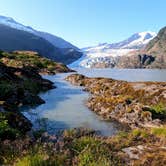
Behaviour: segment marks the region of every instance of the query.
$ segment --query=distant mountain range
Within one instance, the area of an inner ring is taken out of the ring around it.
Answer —
[[[145,48],[141,49],[138,51],[131,53],[128,57],[126,56],[120,59],[119,64],[120,67],[127,68],[159,68],[166,69],[166,27],[165,27],[161,29],[155,38],[154,38],[147,44]]]
[[[25,50],[38,52],[40,55],[56,61],[64,63],[69,65],[69,67],[81,67],[94,68],[92,67],[103,68],[107,67],[116,68],[166,68],[166,27],[161,29],[158,34],[154,32],[147,31],[147,32],[136,33],[127,39],[117,43],[106,43],[100,44],[96,46],[84,48],[81,50],[75,46],[61,38],[46,32],[42,32],[34,29],[28,26],[24,26],[24,25],[17,22],[13,19],[9,17],[0,16],[0,50],[8,51]]]
[[[82,56],[82,52],[75,46],[61,38],[53,35],[46,32],[41,32],[27,26],[25,26],[17,22],[13,19],[8,17],[2,16],[0,16],[0,49],[6,51],[25,50],[36,51],[41,55],[59,62],[63,62],[63,63],[67,64],[71,63],[76,60]]]
[[[133,55],[133,59],[139,59],[140,65],[140,67],[151,68],[162,68],[166,69],[166,27],[165,27],[160,30],[155,38],[148,43],[144,49],[139,50],[139,52],[137,52],[131,55],[132,57]],[[131,63],[135,63],[137,61],[135,61]]]
[[[132,52],[134,52],[140,49],[143,49],[157,34],[154,32],[147,31],[147,32],[136,33],[127,39],[117,43],[112,43],[110,44],[106,43],[100,44],[96,46],[84,48],[82,49],[85,55],[79,59],[75,62],[70,65],[72,67],[89,67],[87,68],[96,67],[116,67],[116,66],[118,62],[121,57],[126,55]]]
[[[130,37],[125,40],[121,41],[122,42],[108,44],[108,43],[99,44],[98,46],[90,47],[82,49],[84,50],[88,50],[93,49],[93,50],[97,49],[95,50],[113,49],[138,49],[142,48],[151,40],[157,35],[155,32],[148,31],[146,32],[136,33],[134,34]]]

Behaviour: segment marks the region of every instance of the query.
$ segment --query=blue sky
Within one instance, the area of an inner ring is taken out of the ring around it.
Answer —
[[[19,22],[37,29],[44,31],[46,31],[61,37],[79,47],[91,46],[99,43],[110,42],[110,43],[119,41],[124,39],[128,37],[132,34],[136,32],[147,31],[147,30],[159,32],[158,31],[160,28],[166,25],[166,0],[0,0],[0,15],[12,17]]]

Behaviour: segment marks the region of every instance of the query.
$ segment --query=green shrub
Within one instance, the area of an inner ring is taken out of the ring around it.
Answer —
[[[6,139],[14,139],[21,134],[20,133],[18,130],[11,127],[10,126],[8,123],[8,121],[4,115],[2,114],[4,113],[0,113],[0,139],[3,139],[1,140]]]
[[[166,117],[166,107],[163,103],[159,103],[157,104],[152,106],[150,110],[148,110],[152,113],[152,117],[154,118],[165,119]]]
[[[12,94],[13,90],[13,88],[14,88],[12,84],[6,81],[1,81],[0,84],[0,98],[2,99],[6,98]]]
[[[42,63],[43,62],[38,61],[34,62],[34,65],[39,68],[41,69],[47,67]]]
[[[157,104],[153,106],[152,105],[152,110],[153,108],[155,112],[161,114],[166,115],[166,108],[164,104],[162,103],[158,103],[160,104]]]
[[[40,138],[45,131],[44,129],[39,129],[41,130],[33,131],[33,135],[35,138],[36,139]]]
[[[37,82],[36,82],[32,80],[28,79],[29,80],[25,80],[24,79],[23,86],[25,89],[26,90],[30,91],[31,93],[35,93],[36,94],[40,91],[40,87]]]

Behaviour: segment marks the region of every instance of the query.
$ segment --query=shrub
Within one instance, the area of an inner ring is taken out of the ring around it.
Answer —
[[[166,115],[166,108],[163,103],[158,103],[160,104],[157,104],[153,106],[152,105],[152,110],[153,108],[155,112],[161,114]]]
[[[41,69],[46,67],[45,66],[42,62],[38,61],[34,62],[34,65],[39,68]]]
[[[152,106],[149,111],[152,113],[152,117],[154,118],[165,119],[166,117],[166,107],[163,103],[159,103],[157,104]]]
[[[35,93],[36,94],[40,91],[40,87],[37,82],[34,81],[29,79],[30,80],[25,80],[24,79],[23,86],[25,89],[26,90],[30,91],[31,93]]]
[[[11,95],[13,91],[13,85],[6,81],[1,81],[0,84],[0,99],[4,99]]]
[[[4,115],[2,114],[4,113],[0,113],[0,139],[4,140],[5,139],[14,139],[21,134],[20,133],[18,130],[11,127],[10,126],[8,123],[8,121]]]

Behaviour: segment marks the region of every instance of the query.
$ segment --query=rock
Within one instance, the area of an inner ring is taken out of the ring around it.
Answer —
[[[42,134],[41,139],[42,142],[49,142],[56,143],[58,138],[56,138],[58,137],[54,135],[50,135],[46,132]]]
[[[38,96],[36,95],[34,95],[30,93],[26,92],[24,95],[23,99],[22,100],[22,104],[25,105],[38,105],[43,104],[46,102]]]
[[[84,86],[86,90],[90,92],[92,95],[88,100],[87,106],[99,115],[106,119],[114,119],[120,123],[125,124],[131,128],[136,128],[160,126],[162,122],[158,120],[154,121],[154,119],[161,117],[154,116],[154,114],[151,110],[150,106],[161,102],[166,104],[166,100],[164,95],[166,91],[166,83],[144,82],[131,82],[121,81],[105,78],[89,78],[82,75],[76,74],[72,74],[65,79],[75,85],[79,85]],[[143,62],[146,59],[142,59]]]
[[[73,74],[69,76],[65,79],[70,82],[74,85],[81,86],[83,86],[83,81],[85,77],[84,75],[77,74]]]
[[[122,151],[123,151],[128,155],[130,159],[137,159],[138,160],[140,155],[142,154],[142,150],[144,150],[144,147],[141,145],[140,145],[136,147],[130,147],[122,149]]]

